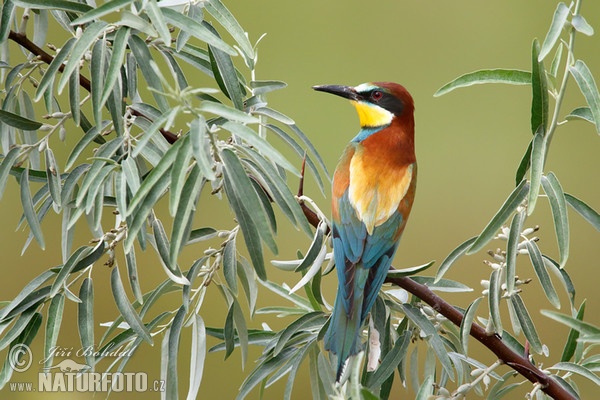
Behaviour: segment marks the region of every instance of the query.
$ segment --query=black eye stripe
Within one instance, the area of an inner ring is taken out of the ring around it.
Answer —
[[[401,115],[404,108],[404,105],[402,101],[391,94],[382,90],[377,89],[373,89],[363,94],[363,98],[367,101],[377,105],[385,109],[398,116]],[[381,93],[380,97],[376,98],[376,93]]]

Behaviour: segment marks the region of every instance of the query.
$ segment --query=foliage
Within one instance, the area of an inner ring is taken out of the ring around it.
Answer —
[[[441,264],[435,277],[415,276],[433,264],[391,271],[387,280],[406,288],[381,291],[365,333],[371,345],[352,361],[347,385],[336,385],[331,363],[319,344],[329,309],[321,294],[321,278],[333,269],[327,217],[302,190],[295,197],[288,185],[289,174],[303,180],[305,163],[322,191],[327,172],[316,150],[292,119],[267,106],[267,93],[286,87],[284,82],[256,80],[257,48],[221,0],[196,1],[111,0],[96,8],[76,1],[6,0],[2,6],[0,41],[12,58],[2,61],[4,88],[0,118],[0,197],[11,174],[19,182],[23,216],[20,222],[31,229],[23,251],[34,241],[45,248],[41,224],[50,210],[62,215],[61,242],[63,265],[46,268],[0,309],[0,349],[10,350],[0,375],[0,388],[11,379],[10,349],[38,339],[43,324],[46,366],[54,365],[49,351],[57,342],[66,300],[77,303],[79,333],[83,347],[96,345],[100,350],[123,345],[130,353],[161,339],[161,368],[168,398],[178,398],[178,353],[192,354],[187,398],[196,398],[207,351],[224,351],[227,358],[237,347],[245,363],[250,345],[263,347],[262,355],[241,386],[238,398],[286,377],[285,399],[291,396],[299,364],[308,363],[313,398],[389,398],[394,378],[410,382],[420,400],[434,395],[441,399],[461,398],[471,391],[497,400],[523,382],[511,382],[513,372],[497,373],[503,361],[533,383],[529,394],[577,393],[571,377],[576,374],[597,382],[597,355],[591,352],[600,330],[583,321],[585,302],[578,306],[569,273],[569,206],[600,231],[600,215],[581,200],[563,190],[556,174],[544,168],[553,135],[562,123],[576,118],[591,122],[600,133],[600,96],[589,67],[572,52],[576,35],[594,33],[579,11],[580,4],[559,4],[544,42],[533,41],[531,71],[488,69],[463,75],[438,90],[437,96],[473,84],[502,83],[532,86],[531,142],[516,172],[516,187],[480,234],[462,243]],[[550,273],[554,273],[569,295],[570,316],[547,310],[544,315],[572,328],[559,362],[543,370],[529,362],[529,352],[547,355],[521,293],[527,283],[517,279],[520,255],[526,255],[551,306],[561,306]],[[490,253],[490,274],[481,293],[455,321],[446,308],[432,308],[436,292],[473,291],[463,284],[443,277],[461,257],[482,251],[493,240],[505,240],[505,250]],[[275,254],[278,213],[313,239],[297,260],[271,262],[274,267],[299,275],[293,289],[269,280],[263,245]],[[559,251],[558,261],[544,255],[526,222],[540,197],[549,199]],[[118,314],[96,343],[94,281],[107,275],[94,273],[103,263],[112,269],[109,278]],[[505,358],[488,366],[468,356],[469,337],[478,327],[485,324],[485,335],[498,340],[488,346],[493,352],[501,348],[523,361],[510,363]],[[236,218],[233,228],[201,226],[194,214],[212,196],[227,201]],[[163,269],[164,281],[154,288],[142,289],[135,252],[154,250]],[[206,327],[202,317],[205,293],[210,290],[220,291],[229,311],[221,328]],[[246,315],[275,314],[293,319],[284,330],[248,329]],[[562,101],[571,75],[587,102],[560,121]],[[291,305],[255,309],[260,290],[269,290]],[[42,49],[49,29],[62,28],[67,39],[50,54]],[[91,243],[73,250],[75,225],[84,218],[89,226]],[[204,255],[189,265],[180,265],[180,253],[188,245]],[[164,309],[159,298],[178,291],[182,300],[178,309]],[[272,137],[280,138],[297,158],[290,160],[272,144]],[[193,330],[191,349],[180,348],[179,339],[184,329]],[[63,160],[53,151],[61,140],[70,145],[70,154]],[[129,357],[116,358],[108,369],[123,372]],[[426,346],[425,366],[418,368],[418,342]],[[14,62],[16,50],[10,42],[27,50],[24,61]],[[207,350],[208,335],[221,339],[222,343]],[[85,358],[92,371],[103,356]],[[207,239],[221,238],[220,248],[209,247]],[[522,332],[527,340],[524,346],[515,338]],[[501,302],[508,304],[508,317],[501,312]],[[123,281],[127,279],[133,298],[129,297]],[[555,52],[548,70],[544,61]],[[200,71],[191,80],[188,70]],[[489,308],[479,314],[486,299]]]

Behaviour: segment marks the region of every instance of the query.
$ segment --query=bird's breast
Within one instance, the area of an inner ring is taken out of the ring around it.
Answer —
[[[368,233],[372,234],[374,228],[384,223],[393,214],[398,210],[401,202],[405,197],[416,174],[416,163],[400,163],[389,155],[385,156],[385,152],[371,154],[363,149],[357,149],[350,161],[349,172],[348,198],[356,212],[359,219],[365,224]]]

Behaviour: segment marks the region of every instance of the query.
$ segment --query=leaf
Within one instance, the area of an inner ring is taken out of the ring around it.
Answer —
[[[600,214],[593,209],[588,205],[579,199],[565,192],[565,199],[569,205],[589,223],[597,230],[600,231]]]
[[[321,251],[326,230],[327,230],[327,224],[322,220],[315,231],[315,234],[311,243],[306,253],[306,255],[295,269],[296,272],[300,272],[303,271],[312,265],[317,256]]]
[[[185,183],[192,155],[192,149],[188,142],[188,145],[181,147],[175,159],[171,173],[171,183],[169,193],[169,211],[171,216],[174,217],[179,206],[182,190]],[[189,137],[180,140],[187,140],[189,143]]]
[[[259,121],[257,118],[245,112],[215,101],[204,100],[197,109],[200,112],[211,113],[232,121],[236,121],[242,123],[258,123]]]
[[[45,245],[42,230],[32,202],[28,179],[29,177],[29,170],[27,167],[21,175],[19,185],[20,183],[20,196],[24,214],[28,224],[29,224],[31,232],[42,249],[45,249]]]
[[[476,315],[477,309],[483,297],[478,297],[469,305],[465,311],[463,318],[460,325],[460,338],[462,349],[463,354],[468,355],[468,341],[473,321]]]
[[[233,56],[237,54],[235,50],[199,22],[176,11],[169,8],[163,7],[162,12],[167,22],[182,30],[190,33],[195,37],[208,44],[223,51],[228,54]]]
[[[54,84],[55,78],[60,68],[69,55],[72,48],[76,41],[76,38],[71,38],[65,42],[61,49],[52,60],[45,72],[38,85],[34,99],[35,103],[36,102],[40,101],[48,89]]]
[[[147,1],[145,10],[150,19],[152,23],[152,27],[157,30],[160,38],[166,46],[169,46],[171,42],[171,35],[169,31],[169,28],[158,5],[156,0]]]
[[[544,66],[543,61],[539,59],[540,47],[537,37],[533,42],[532,47],[532,77],[531,75],[532,91],[531,120],[531,130],[533,134],[537,134],[541,127],[542,134],[545,135],[548,124],[548,86],[546,72]]]
[[[8,176],[10,172],[12,167],[15,163],[21,153],[21,147],[16,146],[9,150],[9,151],[5,156],[0,163],[0,200],[4,193]]]
[[[574,120],[579,119],[584,120],[593,124],[594,124],[594,118],[592,114],[591,109],[588,107],[578,107],[571,111],[571,113],[566,116],[565,119],[568,120]]]
[[[82,283],[79,293],[79,297],[82,303],[78,303],[78,327],[82,348],[83,349],[95,350],[94,331],[94,291],[92,278],[86,277]],[[93,368],[96,362],[95,357],[92,352],[86,351],[85,354],[86,363]]]
[[[128,210],[128,216],[132,215],[140,203],[145,200],[148,194],[157,184],[161,178],[167,174],[168,170],[175,161],[179,148],[187,141],[183,140],[177,140],[162,157],[160,161],[150,172],[142,182],[138,190],[134,195],[130,202]]]
[[[513,191],[479,236],[477,238],[471,247],[467,250],[466,254],[469,255],[481,250],[486,244],[494,238],[497,232],[510,216],[519,206],[525,198],[528,190],[528,185],[526,181],[522,181]]]
[[[259,107],[251,112],[256,115],[256,114],[270,118],[287,125],[291,125],[295,124],[294,120],[280,112],[270,108],[266,107]]]
[[[254,95],[260,95],[264,94],[287,87],[287,83],[282,81],[266,80],[254,80],[250,82],[250,86]]]
[[[203,187],[203,181],[197,164],[192,169],[182,189],[180,198],[173,222],[173,226],[171,234],[171,241],[169,251],[171,264],[175,266],[179,254],[183,247],[186,243],[196,210],[196,206],[201,191]]]
[[[515,284],[516,272],[516,258],[518,254],[518,247],[524,221],[526,217],[524,211],[515,214],[512,220],[506,248],[506,291],[509,295],[513,293]]]
[[[210,45],[209,46],[209,55],[213,72],[215,79],[221,90],[227,97],[231,99],[235,108],[239,110],[244,110],[244,102],[243,95],[237,73],[230,55],[223,51]],[[208,25],[209,29],[218,37],[218,35],[210,25]]]
[[[413,280],[421,284],[428,286],[429,289],[433,291],[448,292],[452,292],[456,293],[463,292],[470,292],[474,290],[472,288],[460,282],[448,279],[443,278],[438,281],[434,283],[435,278],[431,277],[419,276],[412,276]]]
[[[177,364],[179,345],[181,332],[185,319],[186,312],[183,304],[178,310],[174,317],[169,330],[168,341],[168,357],[166,373],[166,394],[168,399],[175,399],[179,398],[178,393],[178,379]],[[168,340],[166,336],[164,340]]]
[[[600,386],[600,378],[589,369],[583,366],[574,363],[568,362],[560,362],[548,368],[550,369],[554,369],[562,371],[570,372],[581,376],[586,378],[592,381],[596,386]]]
[[[538,199],[542,176],[543,176],[543,168],[546,156],[546,145],[547,145],[542,128],[541,128],[536,132],[532,142],[531,169],[530,175],[531,174],[527,204],[527,215],[530,216],[533,212]]]
[[[240,204],[252,219],[252,224],[256,226],[258,233],[268,247],[275,253],[277,253],[277,246],[274,240],[272,231],[268,221],[266,213],[256,192],[252,189],[252,184],[240,161],[234,152],[228,149],[223,149],[220,154],[224,165],[224,175],[231,184],[231,188],[240,200]]]
[[[189,281],[185,278],[176,262],[177,257],[175,257],[175,262],[171,262],[170,251],[170,245],[163,226],[160,220],[156,218],[152,218],[152,228],[157,251],[158,252],[165,271],[170,279],[177,283],[184,285],[190,285]]]
[[[204,3],[204,7],[227,31],[234,39],[240,47],[242,53],[247,64],[250,69],[253,69],[255,56],[254,50],[248,39],[248,37],[246,33],[232,14],[220,0],[211,0]]]
[[[547,176],[542,177],[542,185],[549,200],[552,212],[560,257],[560,265],[562,269],[565,266],[569,255],[569,226],[567,209],[565,195],[559,182],[554,173],[550,172]]]
[[[239,294],[238,293],[237,282],[237,258],[235,238],[230,239],[232,240],[227,241],[223,250],[222,265],[223,263],[223,272],[226,282],[228,286],[235,295]]]
[[[112,44],[112,52],[108,67],[104,79],[104,85],[102,91],[100,102],[100,106],[104,105],[108,99],[117,80],[122,75],[120,70],[123,63],[123,59],[125,54],[130,33],[130,29],[127,27],[121,27],[118,29]]]
[[[69,79],[72,73],[79,73],[76,70],[79,66],[81,59],[92,44],[96,42],[98,37],[108,24],[102,21],[97,21],[87,26],[80,38],[77,41],[73,47],[63,71],[57,87],[58,94],[61,94]]]
[[[86,4],[73,1],[59,0],[12,0],[13,3],[24,8],[29,8],[41,10],[42,9],[56,10],[71,11],[77,13],[84,13],[89,11],[93,9],[92,7]]]
[[[207,136],[211,134],[207,132],[205,117],[199,116],[190,123],[190,131],[189,135],[195,160],[202,173],[208,180],[212,181],[217,178],[213,169],[215,162],[211,153],[211,145]]]
[[[566,362],[570,360],[573,356],[577,347],[578,343],[577,343],[580,333],[577,329],[571,328],[564,347],[563,352],[560,359],[562,362]],[[586,302],[584,300],[576,314],[575,319],[578,321],[583,321],[584,316],[585,312],[585,308]],[[544,314],[544,310],[542,310],[542,314]]]
[[[428,375],[424,380],[420,386],[415,398],[415,400],[427,400],[433,395],[434,387],[434,376],[432,375]]]
[[[10,32],[11,24],[11,20],[14,14],[14,3],[12,0],[8,0],[3,2],[1,13],[0,28],[0,42],[2,43],[6,42]],[[4,386],[1,384],[2,380],[0,378],[0,387]]]
[[[300,281],[291,289],[290,288],[290,293],[293,293],[300,288],[305,286],[311,279],[321,272],[321,267],[326,258],[327,252],[327,247],[323,246],[320,251],[315,258],[310,268],[304,275]]]
[[[48,146],[45,151],[46,172],[48,179],[48,187],[53,201],[57,207],[61,208],[61,177],[56,160],[52,151]]]
[[[532,320],[526,308],[524,303],[519,294],[514,294],[510,296],[510,303],[514,308],[515,313],[526,337],[530,344],[532,349],[535,353],[542,354],[542,343],[541,343],[534,325]]]
[[[48,315],[46,323],[46,333],[44,347],[44,368],[49,368],[53,365],[54,352],[62,320],[64,307],[64,296],[60,294],[51,299],[51,301],[48,310]]]
[[[516,172],[515,181],[515,185],[518,186],[524,178],[526,173],[530,167],[531,163],[531,155],[533,143],[533,139],[529,144],[527,149],[522,159],[521,160]]]
[[[594,32],[594,31],[593,27],[589,24],[583,16],[579,14],[575,15],[574,15],[571,22],[576,31],[577,31],[587,36],[593,36]]]
[[[554,311],[546,310],[541,310],[541,314],[573,329],[585,335],[600,335],[600,328],[573,317]]]
[[[299,177],[300,175],[299,171],[277,150],[267,141],[261,137],[253,130],[245,125],[231,121],[229,121],[222,125],[223,128],[229,131],[234,135],[238,136],[252,146],[271,160]]]
[[[42,284],[55,275],[55,271],[47,270],[42,273],[33,279],[23,287],[17,296],[7,305],[0,309],[0,321],[4,321],[7,316],[18,306],[24,302],[26,302],[26,299],[32,295]]]
[[[584,96],[591,111],[597,132],[600,133],[600,96],[594,78],[586,64],[581,60],[577,60],[575,64],[569,68],[571,73],[575,79],[581,91]]]
[[[203,370],[206,357],[206,330],[204,322],[201,316],[195,313],[192,318],[192,339],[190,365],[190,380],[188,392],[186,399],[189,400],[193,400],[197,398],[201,383],[203,374]]]
[[[560,301],[547,271],[545,265],[542,255],[535,241],[527,240],[526,243],[529,256],[535,272],[547,298],[554,307],[560,308]]]
[[[438,282],[454,263],[456,261],[465,254],[478,237],[472,237],[466,241],[461,244],[456,248],[444,259],[439,268],[436,274],[434,282]]]
[[[448,83],[439,89],[434,95],[435,98],[446,94],[458,88],[471,86],[476,84],[497,83],[502,83],[514,85],[527,85],[531,84],[531,72],[512,69],[493,69],[489,70],[480,70],[465,74]]]
[[[35,121],[29,119],[5,110],[0,110],[0,121],[10,126],[20,129],[28,131],[33,131],[39,129],[43,124],[39,122]]]
[[[491,319],[493,323],[495,333],[500,334],[503,332],[502,322],[499,303],[501,298],[502,293],[501,286],[501,275],[499,270],[493,270],[491,274],[490,281],[490,285],[488,293],[488,299],[490,315]]]
[[[424,271],[433,265],[436,262],[434,261],[427,262],[429,263],[403,269],[399,269],[391,268],[390,269],[387,274],[388,277],[394,278],[406,276],[411,276]]]
[[[142,338],[152,346],[153,341],[150,333],[133,307],[127,298],[119,273],[119,270],[116,266],[111,273],[111,288],[116,305],[124,319],[138,336]]]
[[[200,228],[191,231],[186,245],[192,244],[201,241],[208,240],[213,238],[217,236],[217,232],[214,228],[208,227]]]
[[[142,38],[137,35],[131,35],[128,40],[128,44],[134,56],[136,61],[139,66],[143,76],[149,87],[153,88],[152,94],[159,108],[163,112],[165,112],[171,108],[163,94],[164,90],[160,77],[156,74],[155,69],[151,67],[152,56],[148,47]]]
[[[557,42],[569,16],[570,8],[562,2],[558,4],[554,14],[553,19],[548,32],[547,33],[538,56],[538,61],[542,61],[549,53]]]

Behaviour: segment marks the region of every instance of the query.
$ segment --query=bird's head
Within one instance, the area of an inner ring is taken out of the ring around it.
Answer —
[[[325,85],[313,86],[314,90],[321,91],[333,94],[349,99],[357,110],[359,117],[361,128],[366,129],[371,129],[389,126],[395,119],[399,121],[402,120],[412,123],[414,109],[413,100],[408,91],[402,86],[398,84],[389,82],[376,82],[372,83],[364,83],[355,87],[336,85]]]

